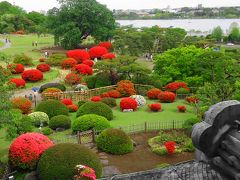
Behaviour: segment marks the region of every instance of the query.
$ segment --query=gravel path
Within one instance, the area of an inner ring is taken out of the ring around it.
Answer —
[[[5,39],[0,39],[0,41],[2,41],[5,45],[2,47],[0,47],[0,51],[2,51],[3,50],[11,47],[11,43],[7,43],[6,44]]]

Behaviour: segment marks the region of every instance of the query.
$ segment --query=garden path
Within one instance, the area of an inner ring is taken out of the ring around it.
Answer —
[[[2,47],[0,47],[0,51],[2,51],[3,50],[11,47],[11,43],[6,43],[4,39],[0,39],[0,41],[2,41],[5,45]]]

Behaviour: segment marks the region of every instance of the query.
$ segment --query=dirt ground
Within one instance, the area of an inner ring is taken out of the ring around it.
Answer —
[[[132,134],[132,139],[136,142],[137,146],[135,147],[133,152],[125,155],[106,155],[108,156],[109,164],[110,165],[116,166],[121,172],[122,173],[129,173],[134,172],[143,171],[155,168],[160,164],[164,163],[173,164],[194,159],[194,153],[185,153],[168,155],[160,156],[155,154],[151,152],[150,148],[147,143],[148,139],[158,135],[158,132],[153,132],[149,133],[144,133],[133,135]]]

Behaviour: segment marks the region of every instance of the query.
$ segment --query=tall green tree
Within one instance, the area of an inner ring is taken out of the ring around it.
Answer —
[[[228,37],[229,41],[236,42],[240,42],[240,28],[238,27],[233,27]]]
[[[112,12],[103,5],[99,3],[95,0],[58,0],[60,4],[60,8],[55,8],[51,9],[48,13],[48,21],[47,25],[54,35],[56,41],[61,43],[65,48],[69,49],[74,48],[80,43],[90,35],[94,37],[97,41],[108,40],[113,36],[113,32],[115,28],[115,20],[113,16]],[[73,40],[72,36],[75,36],[76,40]]]
[[[220,26],[217,26],[217,27],[213,29],[212,33],[212,37],[216,39],[217,41],[221,41],[223,37],[223,31]]]

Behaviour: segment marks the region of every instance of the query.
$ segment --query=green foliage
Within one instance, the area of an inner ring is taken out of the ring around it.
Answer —
[[[78,103],[78,107],[80,107],[87,102],[85,101],[79,101]]]
[[[69,109],[64,105],[60,102],[56,100],[45,100],[47,101],[43,101],[39,104],[38,105],[35,110],[36,113],[36,111],[45,112],[47,114],[49,118],[51,118],[58,115],[68,115],[69,113]]]
[[[129,153],[133,151],[133,143],[129,136],[123,131],[119,129],[108,129],[106,130],[105,130],[98,136],[97,141],[97,147],[105,152],[107,152],[113,154],[124,154]]]
[[[188,89],[184,88],[180,88],[176,90],[176,93],[179,94],[189,94],[190,93]]]
[[[108,119],[108,120],[112,120],[113,118],[113,113],[110,107],[107,105],[101,102],[87,102],[80,107],[79,108],[76,114],[76,117],[82,116],[86,114],[94,114],[102,116]]]
[[[69,48],[76,48],[78,44],[80,44],[82,40],[87,38],[88,36],[92,36],[98,41],[104,40],[108,40],[112,35],[113,31],[115,28],[115,21],[112,12],[103,5],[94,0],[80,0],[82,1],[74,0],[68,0],[64,1],[60,1],[60,9],[55,8],[51,9],[48,13],[48,26],[52,31],[55,37],[56,42],[60,42],[64,47]]]
[[[16,64],[31,65],[33,64],[33,62],[32,58],[24,54],[18,54],[13,57],[13,62]]]
[[[8,139],[12,139],[15,138],[20,135],[28,132],[32,132],[33,130],[32,122],[30,117],[24,115],[23,117],[21,113],[21,112],[17,110],[11,110],[12,117],[13,119],[7,126],[7,131],[6,129],[7,137]]]
[[[111,85],[111,83],[110,79],[109,74],[102,72],[100,73],[99,73],[95,75],[85,77],[85,79],[89,89],[91,89],[107,86]]]
[[[56,130],[58,128],[69,129],[71,126],[71,120],[68,116],[62,115],[59,115],[52,117],[49,122],[49,126],[51,129]]]
[[[47,114],[43,112],[34,112],[28,115],[31,119],[34,125],[34,126],[39,127],[42,123],[42,126],[44,126],[48,125],[49,121],[49,118]]]
[[[52,66],[61,66],[62,61],[66,58],[66,55],[64,54],[54,54],[50,56],[49,57],[46,61],[46,63]]]
[[[184,152],[194,152],[195,150],[195,148],[193,144],[191,139],[189,139],[186,143],[184,148],[183,149]]]
[[[171,165],[167,163],[163,163],[158,165],[157,164],[157,168],[161,168],[159,169],[165,168],[170,166]]]
[[[53,133],[53,130],[51,128],[47,127],[46,127],[41,130],[43,134],[47,136]]]
[[[96,131],[101,131],[110,127],[110,123],[109,122],[105,117],[93,114],[88,114],[79,117],[73,121],[72,126],[73,133],[76,133],[77,131],[84,132],[82,131],[87,131],[93,129],[98,130]]]
[[[186,120],[183,125],[183,129],[184,129],[190,134],[191,134],[193,125],[199,122],[199,119],[197,118],[190,118]]]
[[[234,42],[240,42],[240,28],[238,27],[233,27],[228,37],[228,40]]]
[[[44,152],[38,164],[37,170],[39,174],[40,179],[49,180],[57,179],[60,180],[72,179],[74,175],[74,169],[76,165],[85,165],[94,169],[97,178],[100,178],[102,173],[102,166],[100,161],[97,155],[93,152],[87,148],[81,145],[77,144],[63,143],[65,144],[58,144],[52,147],[51,147],[45,151]]]
[[[223,37],[223,31],[220,26],[217,26],[217,27],[213,29],[212,33],[212,37],[216,39],[217,41],[221,41],[221,40]]]
[[[117,106],[116,99],[114,98],[109,98],[111,97],[107,98],[103,98],[102,97],[101,102],[106,104],[110,107],[112,108]]]

